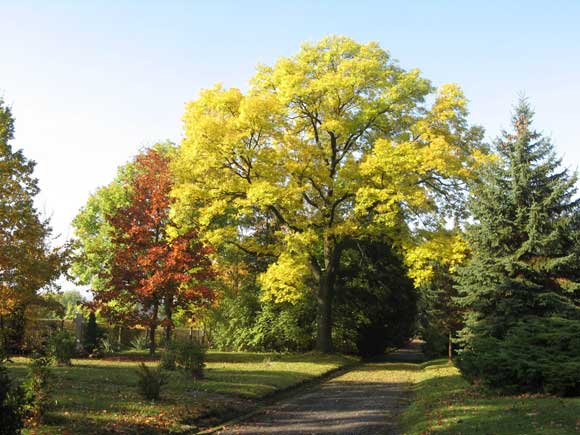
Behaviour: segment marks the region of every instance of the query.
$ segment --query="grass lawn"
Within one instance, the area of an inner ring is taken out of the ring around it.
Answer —
[[[580,434],[580,398],[562,398],[532,395],[510,396],[499,396],[484,392],[470,385],[462,379],[457,370],[446,360],[436,360],[420,365],[414,375],[414,385],[415,395],[410,405],[401,417],[402,434],[407,435],[565,435]]]
[[[149,359],[135,353],[105,360],[75,359],[72,367],[52,367],[53,398],[55,403],[43,426],[27,429],[24,434],[110,434],[115,433],[138,434],[179,433],[193,430],[200,416],[218,416],[239,410],[251,409],[256,400],[282,389],[313,378],[354,360],[343,356],[314,354],[292,355],[241,353],[208,352],[205,379],[196,381],[179,372],[170,372],[169,383],[162,389],[162,402],[152,403],[141,399],[136,388],[138,359]],[[27,359],[15,357],[14,364],[7,365],[13,375],[21,379],[26,371]],[[148,361],[147,365],[155,365],[156,361]]]

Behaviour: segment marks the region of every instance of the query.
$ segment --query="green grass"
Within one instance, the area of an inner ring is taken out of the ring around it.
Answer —
[[[137,359],[149,359],[141,354],[123,355],[117,360],[74,359],[71,367],[51,367],[54,405],[43,426],[26,430],[25,434],[75,434],[80,433],[103,434],[116,433],[153,434],[186,431],[201,415],[220,415],[253,407],[255,401],[277,391],[323,374],[353,360],[342,356],[313,354],[297,355],[209,352],[204,380],[196,381],[179,372],[170,372],[169,384],[162,389],[162,400],[156,403],[145,401],[138,394],[136,387],[137,378],[136,373]],[[25,375],[28,359],[15,358],[8,368],[16,377],[21,378]],[[156,361],[148,361],[148,365],[155,365]]]
[[[414,372],[414,386],[415,394],[411,403],[401,417],[402,434],[407,435],[564,435],[580,434],[580,398],[560,398],[548,396],[527,395],[515,396],[499,396],[482,390],[470,385],[460,376],[458,371],[446,360],[436,360],[421,365],[419,371]]]

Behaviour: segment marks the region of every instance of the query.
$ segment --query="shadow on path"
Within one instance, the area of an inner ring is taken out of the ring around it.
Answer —
[[[383,434],[395,434],[394,423],[391,416],[397,413],[408,389],[408,384],[399,377],[392,377],[393,370],[407,370],[423,360],[418,343],[413,342],[407,347],[392,353],[377,361],[369,363],[264,410],[241,423],[225,427],[218,433],[222,435],[234,435],[238,434],[253,435],[272,434],[285,435],[314,434],[360,435]]]

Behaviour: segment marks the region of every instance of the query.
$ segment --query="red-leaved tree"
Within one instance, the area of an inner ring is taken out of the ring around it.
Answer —
[[[95,292],[95,304],[101,308],[104,315],[126,324],[148,327],[149,349],[152,354],[156,351],[155,333],[158,326],[164,326],[167,340],[171,338],[173,312],[178,307],[186,307],[192,304],[203,305],[210,303],[214,297],[213,290],[206,285],[214,275],[209,257],[212,249],[200,240],[195,230],[180,235],[172,236],[167,231],[173,226],[169,215],[171,203],[170,193],[172,182],[169,167],[169,154],[160,150],[150,149],[135,158],[134,168],[135,172],[128,187],[130,200],[128,205],[120,208],[107,218],[113,229],[112,240],[114,248],[112,265],[105,278],[108,284],[107,290]],[[134,307],[130,310],[119,310],[118,307]]]

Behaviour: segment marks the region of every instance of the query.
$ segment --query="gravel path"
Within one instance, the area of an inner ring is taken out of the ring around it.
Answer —
[[[358,435],[383,434],[396,435],[392,416],[398,412],[408,389],[408,382],[400,363],[415,362],[421,358],[416,344],[412,344],[409,348],[400,350],[389,356],[388,362],[365,364],[349,372],[268,408],[244,422],[226,427],[218,433],[222,435],[233,435],[242,434],[249,435],[276,434],[280,435],[317,434]]]

